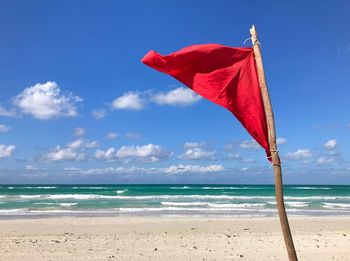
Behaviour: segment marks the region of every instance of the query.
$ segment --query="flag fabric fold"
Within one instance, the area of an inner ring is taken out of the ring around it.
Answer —
[[[159,71],[172,76],[184,84],[203,97],[229,110],[241,123],[249,133],[265,150],[268,157],[270,156],[267,125],[254,58],[254,53],[252,48],[234,48],[217,44],[202,44],[189,46],[168,55],[163,56],[154,51],[150,51],[143,57],[142,62],[147,65]]]

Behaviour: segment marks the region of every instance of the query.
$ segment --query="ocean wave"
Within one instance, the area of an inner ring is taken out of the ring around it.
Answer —
[[[310,202],[306,202],[294,201],[286,201],[285,204],[292,207],[306,207],[308,206]]]
[[[231,212],[236,210],[237,211],[245,211],[250,212],[255,210],[251,209],[233,208],[191,208],[177,207],[173,206],[175,207],[169,207],[149,208],[119,208],[119,211],[126,212],[151,212],[172,211],[176,211],[189,212],[193,211],[202,212]]]
[[[47,202],[37,202],[33,203],[33,205],[56,205],[59,203]]]
[[[45,194],[41,195],[35,195],[37,196],[41,196],[45,198],[54,199],[76,199],[80,200],[89,199],[119,199],[124,200],[122,199],[133,200],[145,200],[143,199],[149,200],[156,199],[154,200],[161,199],[272,199],[275,197],[263,196],[240,196],[218,195],[156,195],[134,196],[120,196],[118,195],[114,196],[94,194],[50,194],[46,195]]]
[[[99,198],[113,198],[116,196],[105,196],[93,194],[53,194],[51,195],[45,195],[46,198],[51,199],[72,199],[83,200]]]
[[[241,188],[243,187],[201,187],[201,189],[208,190],[219,190],[232,189],[234,190],[239,189],[245,189],[248,187]]]
[[[39,198],[43,196],[44,195],[20,195],[19,194],[20,198],[25,199],[30,199]]]
[[[326,208],[350,208],[350,204],[342,203],[329,203],[325,202],[323,207]]]
[[[118,190],[117,191],[116,190],[117,194],[121,194],[125,192],[126,191],[128,190],[126,189],[122,190]]]
[[[78,186],[74,187],[71,188],[73,189],[104,189],[108,187],[101,187],[87,186],[84,187]]]
[[[201,189],[208,190],[255,190],[268,189],[270,188],[266,188],[250,187],[235,187],[229,186],[231,187],[201,187]]]
[[[209,202],[161,202],[161,205],[174,206],[205,206],[211,203]]]
[[[68,207],[77,205],[79,203],[60,203],[59,205],[63,207]]]
[[[193,188],[188,186],[185,186],[181,187],[170,187],[170,189],[189,189]]]
[[[58,187],[53,186],[44,186],[32,187],[28,186],[30,187],[25,187],[23,188],[30,189],[54,189]]]
[[[23,208],[19,209],[0,209],[0,215],[4,215],[9,214],[18,213],[26,211],[30,211],[29,210],[28,208]]]
[[[273,196],[251,196],[217,195],[199,195],[195,194],[191,195],[140,195],[136,196],[112,195],[90,194],[41,194],[29,195],[26,194],[22,195],[1,195],[0,197],[7,200],[14,200],[18,198],[25,199],[52,199],[56,200],[65,199],[75,199],[80,200],[99,199],[134,200],[162,200],[166,201],[170,199],[170,201],[175,199],[177,201],[189,199],[206,200],[204,199],[213,200],[237,200],[260,201],[257,203],[267,202],[271,202],[276,198]],[[339,201],[346,201],[350,200],[350,196],[285,196],[284,199],[291,202],[294,201],[328,201],[326,200],[338,201],[337,203],[344,203]],[[119,194],[122,194],[122,190],[120,190]],[[273,202],[268,204],[274,204]]]
[[[303,196],[285,196],[284,199],[289,200],[350,200],[350,196]]]
[[[230,204],[223,204],[209,203],[208,205],[209,207],[220,208],[246,208],[259,207],[263,207],[267,204],[263,203],[248,203]]]
[[[235,204],[223,203],[201,202],[161,202],[162,205],[173,206],[205,206],[215,208],[245,208],[258,207],[262,207],[266,205],[265,203],[239,203]]]
[[[36,202],[32,204],[35,205],[47,205],[51,206],[53,205],[57,205],[65,207],[73,206],[79,204],[77,203],[62,203],[46,202]]]
[[[318,187],[296,187],[291,189],[296,189],[311,190],[329,190],[332,188]]]
[[[270,216],[271,214],[276,215],[278,210],[274,209],[269,209],[263,208],[259,209],[226,207],[220,208],[192,207],[194,208],[170,206],[165,207],[156,207],[138,208],[132,207],[104,209],[37,209],[30,209],[26,208],[16,209],[0,209],[0,216],[20,215],[18,216],[33,215],[37,216],[44,215],[85,215],[104,215],[109,214],[113,215],[133,213],[138,213],[148,215],[159,214],[190,215],[188,216],[199,215],[199,216],[206,215],[216,215],[220,216],[224,215],[228,215],[232,216],[237,215],[242,215],[255,216],[266,215]],[[350,209],[309,209],[291,208],[286,211],[292,215],[350,215]]]

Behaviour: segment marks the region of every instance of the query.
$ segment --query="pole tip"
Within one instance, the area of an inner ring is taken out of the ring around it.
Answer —
[[[250,35],[254,37],[257,37],[257,33],[256,30],[255,25],[252,25],[251,29],[250,27]]]

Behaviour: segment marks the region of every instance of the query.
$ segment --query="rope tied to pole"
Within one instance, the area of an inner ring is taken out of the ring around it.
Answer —
[[[261,47],[261,44],[258,39],[255,39],[254,44],[253,42],[252,47],[254,47],[256,45],[260,45]],[[243,43],[244,46],[248,40],[253,40],[252,37],[248,37],[250,38],[245,39]]]
[[[268,159],[272,159],[273,156],[279,152],[279,150],[270,150],[271,154],[271,156],[267,156],[266,158]]]
[[[278,150],[270,150],[271,154],[272,155],[265,158],[270,159],[272,159],[274,155],[275,155],[280,151]],[[277,166],[282,166],[279,164],[272,163],[271,162],[270,167]]]

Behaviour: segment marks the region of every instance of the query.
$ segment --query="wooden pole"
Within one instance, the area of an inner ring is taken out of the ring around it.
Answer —
[[[279,216],[280,222],[282,229],[284,237],[285,244],[287,249],[288,255],[290,261],[298,261],[290,229],[287,215],[285,210],[283,192],[282,173],[281,164],[277,149],[275,129],[273,112],[265,77],[261,53],[257,32],[254,25],[253,25],[250,31],[253,47],[259,82],[263,101],[267,124],[269,136],[269,141],[270,149],[272,157],[272,162],[274,170],[275,182],[275,188],[276,200]]]

